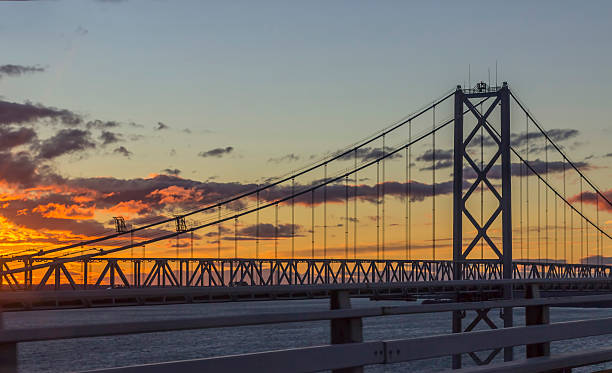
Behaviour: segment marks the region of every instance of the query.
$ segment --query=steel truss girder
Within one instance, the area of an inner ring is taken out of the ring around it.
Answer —
[[[466,280],[491,280],[504,278],[503,263],[496,259],[455,261],[407,260],[383,260],[351,259],[347,260],[321,259],[296,260],[288,259],[184,259],[162,258],[101,258],[94,261],[90,260],[76,262],[84,273],[69,272],[64,263],[49,261],[46,271],[37,273],[38,282],[34,283],[32,274],[25,275],[23,282],[12,274],[0,274],[7,287],[13,290],[43,290],[51,286],[55,289],[94,289],[103,287],[218,287],[242,284],[253,286],[384,283],[427,282],[453,280],[459,278]],[[598,265],[530,262],[519,261],[512,264],[512,273],[514,279],[557,279],[612,278],[612,266]],[[88,265],[91,261],[103,265],[91,284],[88,280]],[[5,261],[1,266],[5,271],[10,269],[10,261]],[[154,263],[145,272],[143,262]],[[75,276],[84,280],[80,284],[75,281]],[[131,274],[125,268],[132,268]]]

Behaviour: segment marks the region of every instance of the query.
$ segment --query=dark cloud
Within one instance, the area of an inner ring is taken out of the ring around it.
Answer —
[[[540,175],[545,175],[547,171],[550,174],[560,173],[563,172],[564,166],[564,162],[558,161],[549,161],[547,166],[546,162],[539,159],[535,159],[528,162],[531,167]],[[511,166],[511,176],[531,176],[535,174],[526,166],[524,164],[521,172],[521,163],[513,163]],[[501,179],[501,166],[498,163],[491,168],[487,174],[487,177],[493,179]],[[464,170],[464,177],[468,179],[474,179],[478,176],[472,167],[466,167]],[[588,170],[591,166],[586,162],[573,162],[579,169]],[[569,166],[565,165],[565,169],[569,171]]]
[[[18,76],[38,72],[43,72],[46,70],[39,66],[28,66],[9,64],[4,65],[0,65],[0,79],[4,76]]]
[[[39,149],[38,157],[44,159],[52,159],[62,155],[95,148],[96,147],[95,143],[91,140],[91,134],[89,131],[78,129],[62,129],[53,136],[52,137],[41,142]]]
[[[448,168],[452,167],[454,163],[453,160],[443,160],[441,161],[436,161],[435,165],[435,170],[441,169]],[[428,165],[426,166],[421,168],[418,170],[424,171],[433,170],[434,166],[432,165]]]
[[[358,149],[345,155],[340,158],[342,160],[352,160],[356,157],[361,161],[369,161],[373,160],[378,159],[391,152],[396,149],[389,147],[384,147],[384,152],[382,147],[378,148],[368,147],[362,147]],[[401,152],[397,152],[392,155],[387,157],[387,159],[402,158]]]
[[[86,126],[89,130],[93,128],[102,130],[119,127],[121,123],[114,121],[108,121],[95,120],[91,121],[87,121]]]
[[[233,152],[234,148],[230,146],[223,148],[217,148],[207,151],[202,151],[197,155],[204,158],[209,157],[215,157],[219,158],[223,156],[224,155],[229,154]]]
[[[530,152],[537,153],[544,151],[546,147],[543,142],[545,138],[544,134],[538,131],[539,132],[533,132],[511,133],[511,145],[514,147],[524,147],[527,143],[529,141]],[[578,136],[581,133],[575,129],[552,129],[547,131],[548,137],[556,144],[569,140]],[[485,134],[483,138],[483,146],[488,147],[497,146],[497,143],[492,139],[490,135]],[[468,146],[480,146],[481,136],[476,134],[470,142]],[[550,143],[548,146],[548,150],[555,149]]]
[[[608,153],[603,157],[612,157],[612,153]]]
[[[497,142],[495,142],[493,138],[487,133],[486,133],[481,138],[480,134],[474,136],[468,145],[468,147],[480,146],[482,139],[482,144],[484,147],[488,147],[497,146]]]
[[[99,138],[102,142],[103,147],[104,146],[115,143],[121,141],[120,136],[119,134],[108,131],[102,131],[102,132]]]
[[[451,149],[446,150],[442,149],[435,149],[435,157],[436,161],[449,160],[453,160],[453,150]],[[427,162],[432,162],[434,158],[434,153],[432,149],[429,149],[415,159],[418,161]]]
[[[273,238],[277,237],[282,238],[288,238],[292,236],[292,230],[297,238],[300,236],[303,229],[301,225],[283,224],[276,225],[265,223],[261,223],[258,225],[251,225],[243,228],[238,231],[238,236],[243,238],[247,237],[260,238]]]
[[[552,129],[547,131],[546,131],[549,138],[554,142],[561,142],[575,137],[579,135],[579,131],[575,129]],[[511,142],[512,146],[521,146],[526,144],[528,138],[530,142],[537,140],[544,139],[544,135],[540,131],[527,134],[526,132],[517,134],[511,134]]]
[[[588,191],[581,194],[579,193],[569,198],[568,201],[573,203],[577,203],[581,201],[588,204],[594,205],[598,205],[600,210],[601,209],[612,213],[612,206],[606,202],[603,198],[599,196],[594,192]],[[608,190],[601,193],[609,200],[612,201],[612,189]]]
[[[161,171],[161,172],[165,174],[170,175],[178,176],[181,172],[181,170],[176,168],[174,169],[167,168]]]
[[[67,110],[50,107],[46,107],[40,104],[34,104],[27,102],[22,104],[4,101],[0,101],[0,124],[15,124],[32,123],[43,120],[47,120],[56,123],[61,123],[70,126],[74,126],[82,124],[83,120],[79,115]]]
[[[128,158],[133,154],[133,153],[123,146],[119,146],[113,150],[113,153],[122,155]]]
[[[154,129],[158,131],[161,130],[169,129],[169,126],[161,122],[158,122],[157,125],[158,126]]]
[[[20,127],[16,128],[9,126],[0,126],[0,151],[8,150],[21,145],[28,144],[32,143],[37,137],[36,133],[33,129],[25,127]]]
[[[294,162],[299,160],[300,156],[293,153],[292,153],[279,157],[267,159],[269,163],[275,163],[277,164],[285,162]]]
[[[14,184],[26,186],[32,186],[41,179],[37,168],[37,162],[26,152],[20,152],[16,154],[13,154],[9,152],[0,152],[0,178],[10,184]]]
[[[435,155],[435,169],[441,169],[448,168],[453,166],[453,158],[454,154],[452,149],[445,150],[443,149],[436,149],[434,154],[434,151],[432,149],[428,149],[422,154],[416,158],[416,160],[425,163],[429,163],[420,168],[421,171],[432,170],[434,167],[431,163],[432,163]]]

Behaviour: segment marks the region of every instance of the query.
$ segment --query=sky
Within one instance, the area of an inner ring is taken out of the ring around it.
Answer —
[[[202,206],[295,170],[377,132],[460,85],[490,80],[506,81],[547,130],[558,130],[572,160],[584,163],[584,171],[603,192],[611,193],[612,176],[609,170],[612,108],[608,92],[612,82],[612,50],[609,39],[612,34],[612,3],[605,1],[576,2],[564,1],[465,2],[349,1],[245,1],[223,2],[185,1],[92,0],[88,1],[0,1],[0,199],[2,203],[0,244],[4,253],[74,242],[113,228],[111,216],[123,216],[132,224]],[[339,202],[329,208],[338,223],[329,243],[342,253],[344,239],[354,231],[342,232],[343,205]],[[298,214],[299,250],[310,252],[307,202]],[[441,240],[450,235],[450,197],[441,196]],[[417,157],[426,155],[424,147],[415,149],[415,182],[432,183]],[[372,223],[355,226],[369,251],[375,244]],[[401,221],[403,202],[391,196],[386,212]],[[214,253],[214,233],[197,236],[205,254]],[[425,198],[414,205],[415,213],[431,220],[429,202]],[[399,246],[401,230],[389,222],[388,238]],[[403,178],[400,163],[389,166],[389,181]],[[253,223],[240,223],[241,236],[253,238]],[[373,215],[376,207],[365,199],[359,203],[361,210]],[[523,118],[513,117],[513,134],[523,131]],[[417,235],[415,245],[428,249],[427,237]],[[369,173],[361,185],[373,188],[375,175]],[[441,133],[442,146],[450,147],[452,137]],[[228,241],[222,249],[230,256],[233,244]],[[449,107],[438,112],[440,119],[451,112]],[[271,255],[271,243],[265,243],[264,255]],[[438,182],[450,181],[448,171]],[[602,221],[612,219],[602,210]]]

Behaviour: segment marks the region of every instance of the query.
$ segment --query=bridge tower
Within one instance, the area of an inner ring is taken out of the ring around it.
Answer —
[[[511,279],[513,274],[512,255],[511,185],[510,130],[510,93],[508,85],[505,81],[501,87],[490,87],[483,83],[477,83],[476,88],[463,90],[459,85],[454,94],[454,163],[453,186],[453,244],[454,280],[464,280],[464,265],[471,261],[468,256],[482,238],[498,258],[503,272],[503,279]],[[481,183],[485,184],[500,203],[482,226],[465,207],[465,203]],[[468,145],[481,128],[487,133],[497,146],[495,153],[481,169],[465,150]],[[463,315],[459,312],[454,312],[452,326],[454,334],[469,330],[480,320],[490,322],[487,315],[489,310],[482,310],[465,331],[462,326]],[[486,232],[500,214],[502,221],[502,248],[497,247]],[[487,177],[493,166],[501,157],[501,195]],[[500,106],[501,137],[497,135],[486,120],[498,105]],[[466,247],[463,242],[463,215],[478,234]],[[464,185],[463,171],[464,161],[476,172],[476,179],[470,185]],[[466,112],[477,119],[477,124],[464,139],[464,116]],[[514,324],[512,308],[504,308],[502,315],[505,327],[510,327]],[[471,99],[493,99],[486,109],[477,110]],[[513,348],[505,348],[504,353],[504,361],[512,360]],[[461,355],[453,356],[453,368],[461,368]],[[512,298],[512,288],[508,284],[504,289],[504,298]],[[478,364],[487,362],[499,351],[495,351],[483,362],[472,356]]]

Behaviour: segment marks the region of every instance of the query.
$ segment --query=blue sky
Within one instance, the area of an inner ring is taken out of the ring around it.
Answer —
[[[494,70],[498,60],[500,81],[506,79],[546,127],[580,128],[585,138],[601,149],[610,137],[601,136],[610,128],[607,90],[612,84],[612,49],[610,45],[612,5],[605,1],[580,4],[573,2],[369,2],[267,2],[129,1],[48,1],[0,4],[0,41],[3,51],[3,63],[45,66],[45,73],[0,81],[0,95],[18,102],[26,100],[73,110],[93,118],[139,123],[146,126],[133,132],[149,131],[147,140],[131,144],[132,160],[119,169],[116,160],[93,156],[66,160],[64,170],[75,175],[95,176],[88,162],[100,165],[95,171],[115,176],[146,175],[161,168],[182,166],[196,172],[193,177],[256,178],[252,170],[266,174],[266,159],[293,152],[305,156],[334,150],[376,131],[467,80],[468,63],[472,71],[472,80],[487,79],[487,68]],[[197,159],[198,152],[221,146],[233,146],[233,159]],[[160,137],[149,130],[160,120],[175,130]],[[193,130],[191,136],[178,130],[187,128]],[[160,165],[147,168],[149,161]]]
[[[494,79],[497,61],[499,82],[506,81],[546,128],[579,129],[579,135],[566,145],[575,161],[589,160],[588,175],[603,189],[609,189],[610,134],[612,67],[612,3],[601,1],[581,3],[565,1],[462,2],[354,1],[243,1],[221,2],[187,1],[0,1],[0,69],[8,64],[41,67],[44,71],[0,76],[0,103],[30,103],[69,111],[85,122],[77,131],[68,124],[3,122],[14,131],[37,132],[31,141],[0,152],[3,159],[37,162],[28,176],[46,191],[30,202],[28,183],[13,183],[14,174],[0,170],[0,186],[13,188],[0,196],[19,198],[3,214],[9,221],[36,229],[76,222],[72,232],[92,231],[108,226],[106,220],[121,208],[134,215],[171,213],[163,201],[176,200],[176,184],[182,184],[180,206],[190,201],[208,202],[274,176],[281,175],[376,132],[467,81],[471,65],[471,81]],[[115,121],[121,124],[111,129],[117,138],[104,144],[99,136],[103,129],[83,125],[92,120]],[[84,143],[68,152],[59,139],[73,139],[78,130]],[[166,179],[149,177],[165,169],[180,170],[180,177]],[[513,117],[514,133],[523,131],[524,117]],[[450,137],[440,134],[439,147],[450,147]],[[430,175],[416,172],[415,179],[428,182]],[[221,194],[210,193],[214,179]],[[136,199],[131,188],[143,184]],[[388,140],[397,144],[405,140],[398,136]],[[116,183],[122,194],[111,196]],[[450,112],[438,111],[439,120]],[[269,161],[285,157],[283,162]]]

